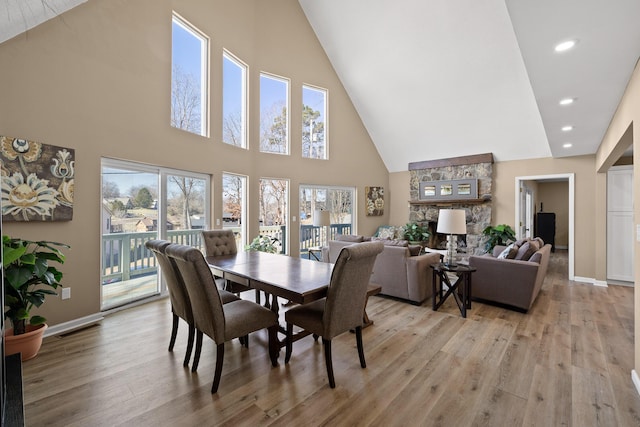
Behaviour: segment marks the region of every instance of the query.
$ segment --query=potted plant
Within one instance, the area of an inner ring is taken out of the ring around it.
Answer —
[[[3,236],[3,270],[5,317],[11,320],[13,328],[6,330],[5,334],[6,354],[22,353],[22,360],[27,360],[36,356],[42,341],[42,336],[46,327],[45,318],[38,315],[31,316],[30,311],[35,307],[40,307],[44,302],[47,295],[57,295],[56,289],[62,286],[60,282],[63,274],[49,262],[65,263],[65,255],[60,251],[60,247],[69,248],[66,244],[44,241],[33,241]],[[15,345],[21,346],[26,344],[29,348],[23,349],[14,349]]]
[[[421,242],[429,240],[430,233],[427,225],[422,225],[416,222],[409,222],[404,227],[404,238],[411,242]]]
[[[252,250],[270,253],[278,253],[278,249],[276,245],[277,239],[266,236],[259,236],[254,238],[250,244],[245,246],[245,250]]]
[[[487,239],[485,242],[485,252],[491,252],[496,245],[506,245],[511,241],[515,241],[515,232],[509,225],[505,224],[502,224],[494,226],[488,226],[484,229],[482,233]]]

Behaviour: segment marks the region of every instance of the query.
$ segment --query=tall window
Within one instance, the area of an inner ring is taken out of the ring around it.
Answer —
[[[209,212],[210,177],[204,175],[103,158],[102,162],[101,253],[101,308],[107,309],[163,292],[154,255],[143,246],[147,240],[160,238],[201,248],[200,230],[210,227]]]
[[[246,193],[247,177],[239,175],[225,173],[222,175],[223,183],[222,193],[223,223],[223,228],[228,228],[233,230],[236,237],[237,247],[242,249],[247,244],[246,231]]]
[[[354,224],[355,210],[355,189],[350,187],[333,187],[309,185],[300,186],[300,250],[301,256],[308,257],[308,248],[317,246],[321,243],[323,230],[313,225],[313,218],[317,210],[326,210],[330,212],[330,225],[327,239],[333,239],[338,234],[355,234]]]
[[[303,103],[302,118],[302,156],[307,158],[318,159],[327,159],[326,138],[326,115],[327,111],[326,106],[327,91],[323,89],[303,85],[302,90]]]
[[[246,138],[247,116],[246,112],[247,94],[247,66],[239,60],[229,53],[225,51],[223,54],[223,115],[223,142],[240,147],[246,148]]]
[[[208,100],[207,96],[208,90],[208,37],[174,13],[172,21],[172,73],[171,96],[171,126],[204,136],[208,134]]]
[[[260,73],[260,151],[270,153],[289,154],[288,131],[288,121],[289,87],[288,80],[271,75]]]
[[[259,207],[260,235],[269,237],[275,240],[275,244],[279,249],[281,253],[287,253],[286,244],[288,238],[287,233],[288,213],[289,181],[280,179],[260,179],[259,192]]]

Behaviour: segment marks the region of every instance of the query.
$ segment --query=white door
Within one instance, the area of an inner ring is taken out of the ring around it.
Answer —
[[[611,167],[607,175],[607,278],[613,280],[633,282],[634,278],[634,268],[633,261],[634,257],[633,202],[633,167],[629,166]]]

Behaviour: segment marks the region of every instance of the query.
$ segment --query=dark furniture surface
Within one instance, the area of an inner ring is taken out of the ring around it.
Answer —
[[[538,212],[536,215],[535,237],[540,237],[546,243],[551,245],[551,251],[555,253],[555,243],[556,221],[556,214],[549,212]]]
[[[299,304],[305,304],[324,297],[330,282],[333,264],[322,263],[305,259],[256,251],[246,251],[235,254],[215,257],[208,256],[206,259],[214,274],[237,283],[267,292],[273,297],[270,307],[275,313],[279,311],[277,296]]]
[[[466,310],[471,308],[471,289],[472,285],[471,278],[471,274],[477,270],[467,265],[459,264],[453,266],[443,263],[431,264],[433,275],[432,285],[433,287],[432,310],[436,311],[441,306],[450,295],[453,295],[463,318],[466,318]],[[451,283],[448,273],[453,273],[457,276],[455,282]],[[443,288],[444,283],[447,287],[446,293]],[[458,293],[461,290],[462,300]]]
[[[19,353],[5,357],[6,381],[5,409],[3,426],[9,427],[12,426],[24,426],[23,392],[22,379],[22,374],[21,355]]]

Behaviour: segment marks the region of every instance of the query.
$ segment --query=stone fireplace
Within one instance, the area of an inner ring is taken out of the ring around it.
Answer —
[[[491,224],[491,215],[492,173],[493,157],[491,153],[478,155],[411,163],[409,164],[410,182],[409,221],[413,221],[428,225],[432,234],[428,246],[435,249],[443,249],[447,236],[435,233],[437,225],[439,209],[464,209],[466,212],[467,236],[458,236],[458,253],[479,254],[484,253],[482,229]],[[453,198],[449,200],[426,200],[420,197],[420,183],[436,181],[463,180],[461,179],[477,179],[477,198]]]

